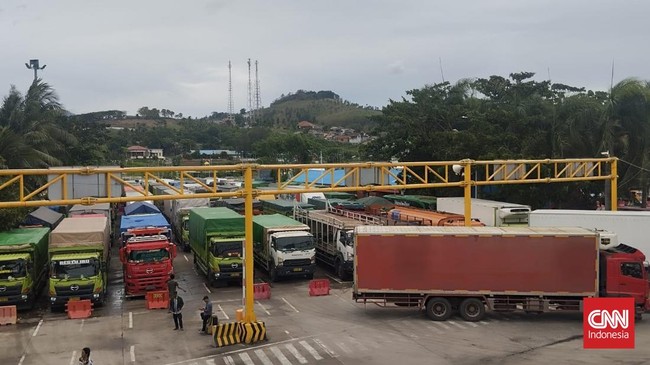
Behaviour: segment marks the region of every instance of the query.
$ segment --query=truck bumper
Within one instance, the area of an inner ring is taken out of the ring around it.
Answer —
[[[291,276],[298,276],[311,275],[315,274],[316,264],[305,266],[292,266],[284,267],[286,266],[277,267],[276,270],[278,276],[290,277]]]
[[[91,300],[92,303],[95,304],[101,303],[103,301],[104,297],[102,293],[95,293],[91,294],[76,296],[50,296],[50,305],[53,307],[64,307],[67,302],[72,299],[77,300]]]
[[[240,280],[243,276],[243,272],[218,272],[213,274],[215,280],[220,281]]]
[[[30,300],[31,296],[27,294],[19,294],[21,295],[0,296],[0,306],[6,306],[15,305],[18,309],[22,309],[30,307]]]
[[[127,281],[125,287],[125,296],[130,297],[144,296],[149,291],[162,291],[167,289],[166,281],[160,280],[159,282],[153,283],[149,282]]]

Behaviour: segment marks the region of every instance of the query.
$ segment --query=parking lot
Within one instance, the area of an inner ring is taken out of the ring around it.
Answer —
[[[457,318],[444,322],[432,322],[416,310],[408,308],[387,309],[353,303],[351,284],[332,281],[332,289],[329,296],[309,297],[307,280],[295,279],[272,284],[272,299],[256,301],[255,312],[258,319],[266,324],[269,339],[252,345],[235,345],[216,348],[210,336],[199,333],[201,322],[199,314],[203,295],[209,295],[221,322],[234,321],[236,309],[242,308],[242,291],[241,287],[208,288],[193,268],[191,254],[181,254],[174,260],[180,285],[188,293],[180,292],[186,303],[184,310],[184,331],[175,331],[171,315],[165,310],[147,310],[143,299],[123,299],[119,260],[112,260],[111,296],[105,307],[95,309],[91,318],[80,320],[69,320],[64,313],[50,313],[41,297],[41,305],[33,311],[19,314],[19,324],[0,327],[0,364],[76,364],[82,347],[90,346],[95,364],[263,364],[451,364],[590,363],[621,363],[650,364],[650,348],[644,345],[650,342],[650,314],[645,321],[636,324],[636,350],[582,350],[582,317],[575,314],[490,314],[483,322],[469,323]],[[256,281],[266,280],[264,273],[256,273]],[[327,273],[320,271],[316,277],[327,278]]]

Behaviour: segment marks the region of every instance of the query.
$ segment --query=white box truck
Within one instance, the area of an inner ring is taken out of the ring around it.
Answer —
[[[475,218],[487,226],[501,227],[508,226],[527,226],[531,209],[530,206],[512,203],[473,198],[471,201],[471,218]],[[437,197],[437,211],[460,214],[465,215],[464,197]]]

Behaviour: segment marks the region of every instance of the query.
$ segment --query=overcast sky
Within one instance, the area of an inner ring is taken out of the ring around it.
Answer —
[[[400,99],[409,90],[444,80],[454,82],[464,78],[485,77],[523,71],[535,72],[537,81],[546,79],[571,85],[603,90],[609,87],[613,60],[615,82],[631,76],[650,81],[650,50],[648,46],[650,1],[557,0],[552,1],[480,0],[469,1],[347,0],[257,1],[235,0],[128,0],[97,1],[83,0],[1,0],[0,5],[0,95],[5,96],[12,84],[24,93],[33,79],[33,72],[23,65],[35,57],[48,66],[38,74],[55,89],[66,109],[74,113],[115,109],[134,114],[140,106],[164,108],[196,117],[228,109],[228,61],[232,61],[232,79],[235,111],[248,107],[248,59],[258,60],[262,105],[266,106],[281,95],[298,90],[332,90],[345,99],[363,105],[384,106],[392,99]]]

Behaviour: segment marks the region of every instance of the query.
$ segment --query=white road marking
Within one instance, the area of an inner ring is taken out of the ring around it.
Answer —
[[[41,326],[42,326],[43,320],[41,319],[38,324],[34,331],[32,336],[35,337],[37,334]]]
[[[479,326],[476,323],[472,322],[465,322],[466,325],[470,325],[470,326],[475,328]]]
[[[246,365],[254,365],[254,363],[250,357],[245,351],[244,353],[240,353],[239,356]]]
[[[432,325],[427,325],[427,329],[428,328],[437,333],[438,334],[442,334],[445,332],[440,329]]]
[[[343,281],[342,281],[335,277],[329,274],[326,274],[326,276],[335,281],[339,284],[343,284]]]
[[[306,341],[302,341],[298,342],[315,358],[315,360],[321,360],[323,359],[314,348],[309,345]]]
[[[205,363],[207,364],[205,365],[215,365],[215,359],[207,359]]]
[[[212,293],[210,289],[209,289],[205,283],[203,283],[204,288],[205,288],[208,293]]]
[[[226,313],[221,306],[222,305],[217,305],[218,309],[221,311],[224,316],[226,320],[227,320],[231,319],[229,317]]]
[[[224,356],[224,361],[226,365],[235,365],[233,358],[230,356],[226,356],[225,358]]]
[[[299,311],[290,303],[283,297],[281,299],[288,305],[297,313],[299,313]]]
[[[133,313],[131,312],[129,312],[129,323],[128,328],[131,329],[133,328]]]
[[[315,344],[316,343],[326,352],[332,357],[335,358],[339,356],[335,353],[335,352],[330,349],[323,343],[318,339],[314,339]]]
[[[255,349],[255,353],[260,360],[262,361],[263,365],[274,365],[264,352],[263,350],[259,349],[257,349],[256,351]]]
[[[284,355],[277,346],[271,346],[270,349],[278,360],[280,361],[282,365],[291,365],[291,363]]]
[[[290,333],[288,330],[283,331],[292,339],[294,339],[294,338]]]
[[[85,321],[85,319],[82,319],[79,330],[80,333],[83,329]]]
[[[483,325],[488,325],[489,323],[489,321],[479,321],[478,323],[482,324]]]
[[[76,351],[73,351],[70,360],[69,364],[72,365],[74,364],[76,356]]]
[[[344,343],[338,342],[337,341],[337,345],[345,352],[349,354],[350,352],[351,354],[351,351]]]
[[[465,329],[467,328],[462,325],[452,320],[448,320],[447,323],[449,323],[454,326],[455,326],[460,329]]]
[[[438,321],[433,321],[433,325],[434,324],[442,328],[447,330],[451,329],[450,327],[445,324]]]
[[[285,346],[301,364],[305,364],[308,362],[307,361],[298,351],[293,345],[294,344],[288,343],[290,344],[286,344]]]
[[[25,354],[23,354],[19,361],[18,365],[22,365],[25,358]]]
[[[268,315],[270,316],[272,314],[258,301],[256,301],[256,305],[257,303],[267,314]]]
[[[189,262],[189,261],[188,257],[184,254],[183,256],[186,261]]]
[[[135,346],[133,345],[131,345],[130,350],[130,354],[131,362],[135,362],[136,358],[135,360]]]

